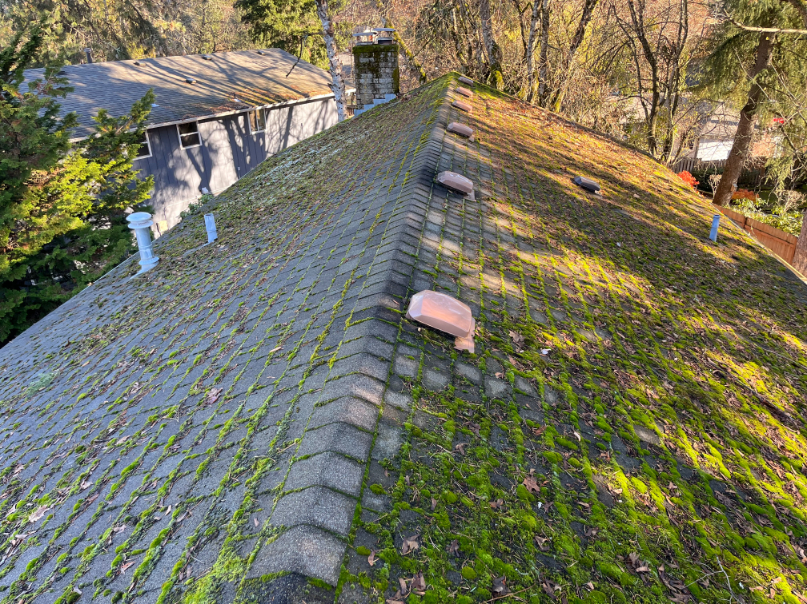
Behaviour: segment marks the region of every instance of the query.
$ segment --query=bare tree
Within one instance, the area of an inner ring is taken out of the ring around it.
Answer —
[[[334,94],[334,98],[337,109],[338,119],[340,122],[344,120],[346,116],[345,104],[346,100],[345,86],[335,38],[333,21],[330,14],[328,0],[315,0],[317,10],[317,14],[322,24],[323,35],[327,53],[332,81],[331,87]]]

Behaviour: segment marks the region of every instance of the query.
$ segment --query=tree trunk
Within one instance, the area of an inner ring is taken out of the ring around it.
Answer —
[[[550,0],[542,0],[541,11],[541,45],[539,63],[539,73],[538,96],[540,105],[544,107],[547,97],[548,61],[548,44],[550,13]]]
[[[552,108],[556,112],[560,112],[571,78],[571,69],[576,53],[583,41],[587,27],[593,17],[593,13],[599,1],[600,0],[585,0],[583,11],[581,17],[562,66],[562,73],[564,77],[563,83],[557,93]]]
[[[535,95],[536,87],[536,72],[534,62],[535,45],[539,18],[541,14],[541,6],[542,0],[534,0],[530,24],[529,34],[526,52],[528,79],[528,89],[526,98],[527,102],[532,103]]]
[[[759,39],[754,66],[750,74],[752,81],[746,104],[742,109],[733,145],[725,165],[721,179],[713,198],[713,203],[720,206],[728,205],[744,165],[749,150],[755,127],[759,105],[763,91],[756,78],[769,67],[774,42],[774,35],[769,33],[761,33]]]
[[[804,275],[807,276],[807,211],[805,211],[800,235],[797,242],[792,264],[796,269]]]
[[[490,81],[498,90],[502,90],[504,86],[501,68],[502,54],[501,50],[495,40],[493,32],[492,20],[489,0],[480,0],[480,7],[481,29],[490,71]]]
[[[336,45],[333,23],[329,11],[328,0],[316,0],[317,12],[319,18],[322,24],[324,41],[329,62],[330,71],[333,81],[331,87],[333,91],[336,105],[339,122],[344,121],[346,116],[345,105],[345,86],[340,62],[338,58],[338,53]]]

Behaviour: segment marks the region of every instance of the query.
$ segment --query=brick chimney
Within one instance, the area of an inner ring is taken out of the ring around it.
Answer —
[[[398,46],[391,37],[391,30],[382,29],[374,31],[374,35],[366,35],[367,41],[362,40],[353,47],[354,78],[356,91],[356,108],[360,112],[382,102],[389,100],[399,93]]]

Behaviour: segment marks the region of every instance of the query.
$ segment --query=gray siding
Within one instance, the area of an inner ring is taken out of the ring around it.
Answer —
[[[266,158],[337,123],[335,102],[331,98],[275,108],[267,111],[265,132],[250,133],[247,113],[197,122],[202,145],[186,149],[181,148],[176,126],[159,127],[148,130],[152,156],[135,161],[135,165],[142,177],[153,176],[155,183],[150,202],[156,221],[165,221],[170,228],[179,222],[181,212],[200,197],[202,186],[214,193],[221,192],[254,168]]]

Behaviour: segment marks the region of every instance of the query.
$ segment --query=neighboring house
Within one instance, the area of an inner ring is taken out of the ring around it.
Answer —
[[[335,124],[337,115],[328,73],[282,50],[268,49],[84,64],[64,67],[63,72],[74,89],[62,103],[63,110],[77,112],[79,123],[73,138],[89,137],[93,130],[93,118],[102,107],[114,116],[124,115],[150,89],[154,89],[155,99],[139,156],[135,163],[142,176],[154,176],[155,184],[150,202],[160,231],[173,226],[180,220],[180,213],[205,192],[218,193],[246,174],[266,158]],[[42,76],[42,69],[26,71],[27,81]]]

